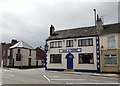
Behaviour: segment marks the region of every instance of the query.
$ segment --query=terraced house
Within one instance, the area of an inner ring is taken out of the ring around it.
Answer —
[[[89,72],[100,72],[100,54],[99,39],[96,28],[94,26],[78,28],[63,30],[58,31],[54,31],[54,26],[51,25],[50,30],[50,35],[47,40],[48,48],[47,62],[46,67],[47,70],[57,70],[61,71],[68,70],[80,71]]]
[[[116,24],[111,24],[103,26],[103,29],[100,34],[100,40],[101,46],[100,44],[101,48],[101,68],[102,72],[120,72],[120,30],[119,26],[120,28],[120,23],[114,23]]]
[[[54,27],[52,25],[50,28],[50,35],[47,40],[48,47],[48,51],[46,69],[49,70],[57,70],[62,71],[67,70],[71,70],[83,72],[115,72],[119,73],[120,71],[120,28],[119,30],[120,23],[116,23],[112,24],[102,25],[101,20],[102,19],[97,19],[97,25],[96,27],[94,26],[78,28],[62,30],[58,31],[54,31]]]

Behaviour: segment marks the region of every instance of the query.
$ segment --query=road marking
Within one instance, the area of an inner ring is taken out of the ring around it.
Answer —
[[[45,75],[42,76],[47,80],[50,81],[50,79]]]
[[[73,83],[65,83],[68,84],[75,84]]]
[[[3,74],[2,75],[10,76],[14,76],[16,75],[8,74]]]
[[[87,79],[50,79],[53,80],[64,80],[68,81],[66,80],[73,81],[78,81],[83,80],[83,81]]]
[[[110,85],[110,84],[113,84],[114,85],[116,84],[116,85],[119,85],[119,83],[93,83],[91,82],[91,83],[87,83],[85,82],[84,84],[82,81],[81,83],[66,83],[66,84],[81,84],[81,85],[87,85],[87,84],[90,85],[90,84],[95,84],[97,86],[98,84],[102,84],[105,85],[106,84],[107,85],[107,84]],[[97,84],[97,85],[96,84]]]
[[[16,76],[14,75],[8,75],[11,76]]]
[[[59,76],[51,76],[57,78],[57,77],[61,77]]]
[[[89,79],[89,81],[93,81],[98,82],[110,83],[112,81],[105,81],[97,80]],[[113,81],[113,83],[114,83],[114,82]]]

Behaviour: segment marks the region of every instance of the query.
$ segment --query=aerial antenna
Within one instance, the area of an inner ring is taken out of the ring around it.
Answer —
[[[104,19],[105,15],[103,15],[101,16],[100,17],[102,21],[102,25],[104,23]]]

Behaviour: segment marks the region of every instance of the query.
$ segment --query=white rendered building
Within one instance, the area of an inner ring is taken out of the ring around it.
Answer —
[[[51,24],[50,31],[50,35],[47,40],[48,47],[48,51],[46,59],[46,70],[59,70],[57,71],[71,70],[83,72],[100,72],[100,55],[99,38],[97,32],[94,26],[88,27],[79,28],[71,29],[56,31],[54,33],[54,28]]]
[[[7,66],[12,67],[21,67],[21,68],[25,67],[29,67],[36,66],[36,53],[35,49],[31,47],[31,46],[26,43],[22,41],[19,41],[19,42],[9,48],[11,49],[7,50],[9,51],[8,55]]]

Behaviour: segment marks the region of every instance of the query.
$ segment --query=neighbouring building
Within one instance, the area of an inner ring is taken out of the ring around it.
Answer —
[[[0,42],[0,67],[2,67],[2,47]]]
[[[36,50],[36,66],[38,67],[45,66],[45,51],[42,47],[38,47],[34,50]]]
[[[120,30],[119,26],[120,28],[120,23],[117,23],[113,24],[105,25],[104,24],[103,29],[100,34],[100,39],[101,55],[101,71],[104,72],[120,72]]]
[[[19,42],[9,48],[8,55],[7,66],[10,67],[21,67],[19,68],[28,67],[35,67],[36,65],[36,53],[35,49],[26,43],[22,41],[19,41]]]
[[[8,51],[9,47],[17,43],[18,41],[14,39],[12,39],[10,43],[1,43],[2,49],[2,55],[1,53],[2,57],[3,67],[6,67],[7,65],[8,53]]]
[[[99,37],[96,29],[95,26],[85,27],[70,29],[55,31],[53,30],[55,29],[54,26],[51,25],[50,30],[50,36],[46,39],[48,46],[48,51],[46,59],[46,70],[59,70],[57,71],[71,70],[83,72],[100,72],[100,52],[99,41]]]

